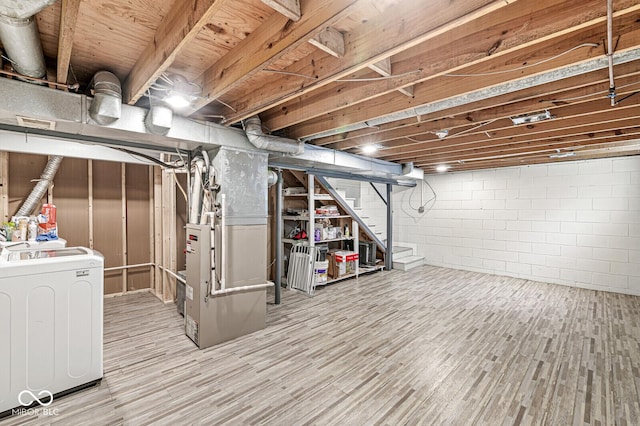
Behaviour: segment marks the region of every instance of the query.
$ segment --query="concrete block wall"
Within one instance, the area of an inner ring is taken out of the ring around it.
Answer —
[[[426,264],[497,274],[585,288],[640,295],[640,156],[516,167],[468,172],[438,174],[425,177],[438,195],[432,209],[421,216],[415,209],[415,193],[412,201],[409,190],[394,196],[394,239],[417,244],[419,254],[425,256]]]

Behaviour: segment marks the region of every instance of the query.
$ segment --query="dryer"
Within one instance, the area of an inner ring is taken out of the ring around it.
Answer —
[[[0,254],[0,345],[0,416],[10,414],[13,408],[22,408],[35,400],[32,396],[50,392],[55,396],[97,383],[103,377],[103,279],[104,261],[101,253],[82,247],[11,251],[4,249]]]

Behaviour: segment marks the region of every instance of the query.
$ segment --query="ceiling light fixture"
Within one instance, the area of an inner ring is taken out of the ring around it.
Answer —
[[[439,139],[444,139],[447,135],[448,137],[449,131],[446,129],[442,129],[444,130],[440,130],[433,132]]]
[[[366,145],[361,148],[363,153],[366,154],[371,154],[375,152],[379,149],[378,145]]]
[[[173,93],[165,97],[164,102],[170,106],[176,108],[185,108],[191,104],[191,101],[186,98],[186,97],[179,93]]]
[[[446,165],[442,164],[444,165],[439,165],[436,167],[436,171],[440,173],[446,172],[450,167],[451,166]]]
[[[553,158],[554,159],[571,157],[576,155],[577,154],[573,151],[561,152],[560,149],[556,149],[557,153],[556,153],[549,155],[549,158]]]
[[[536,122],[550,119],[555,118],[548,110],[543,111],[545,112],[540,112],[531,114],[527,114],[513,117],[511,119],[514,125],[518,125],[523,124]]]
[[[162,101],[169,106],[175,109],[181,109],[190,106],[199,96],[202,91],[201,87],[194,83],[190,82],[183,76],[179,74],[163,74],[160,77],[151,87],[154,92],[154,96]]]

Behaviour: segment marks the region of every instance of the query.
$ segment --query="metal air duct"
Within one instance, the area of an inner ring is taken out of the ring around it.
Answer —
[[[245,132],[249,141],[257,148],[270,151],[296,155],[304,153],[304,144],[293,140],[270,135],[265,135],[262,130],[260,117],[254,116],[245,120],[244,125]]]
[[[120,80],[113,73],[106,71],[98,71],[94,76],[90,85],[94,91],[94,98],[89,109],[90,117],[96,122],[101,125],[108,125],[113,123],[118,120],[121,116],[122,96]]]
[[[0,0],[0,39],[15,71],[26,76],[36,78],[43,78],[46,74],[45,62],[37,26],[33,16],[48,6],[56,2],[56,0]]]
[[[51,156],[48,161],[43,172],[42,173],[40,179],[37,183],[16,214],[16,216],[30,216],[39,205],[40,201],[47,191],[56,173],[63,158],[62,156]]]

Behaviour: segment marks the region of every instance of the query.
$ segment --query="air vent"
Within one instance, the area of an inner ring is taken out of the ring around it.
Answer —
[[[25,127],[38,129],[49,130],[55,130],[56,124],[54,121],[45,120],[27,117],[21,116],[16,116],[19,125]]]

